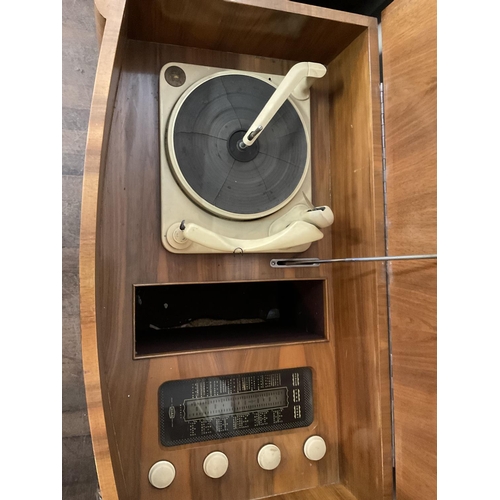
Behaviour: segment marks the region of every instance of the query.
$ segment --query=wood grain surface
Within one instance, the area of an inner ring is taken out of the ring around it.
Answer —
[[[345,486],[338,484],[323,486],[312,489],[299,491],[283,495],[278,495],[271,498],[274,500],[356,500],[356,498]]]
[[[436,2],[432,0],[396,0],[383,13],[382,26],[387,156],[387,185],[388,241],[389,252],[394,255],[436,253],[436,77]],[[398,500],[431,500],[436,498],[436,359],[437,337],[436,308],[436,276],[437,266],[435,261],[392,262],[390,283],[392,355],[393,361],[396,460],[396,491]]]
[[[388,389],[388,366],[384,271],[379,265],[286,269],[271,269],[267,255],[170,255],[161,245],[158,124],[158,73],[162,65],[170,61],[285,74],[294,61],[274,59],[124,39],[117,24],[106,19],[89,130],[82,210],[81,284],[82,338],[91,429],[104,499],[213,498],[250,499],[297,491],[286,499],[385,499],[392,486],[386,469],[390,452]],[[133,284],[276,279],[282,278],[326,278],[330,312],[328,342],[193,354],[133,360]],[[337,221],[303,256],[321,257],[363,255],[383,250],[383,215],[378,104],[378,84],[375,19],[344,51],[345,40],[329,53],[342,52],[329,65],[329,77],[318,81],[312,92],[312,137],[313,201],[333,206]],[[158,442],[157,388],[167,380],[299,366],[312,366],[315,374],[315,422],[308,428],[165,449]],[[146,478],[151,464],[162,459],[171,460],[179,471],[173,484],[165,491],[153,489]],[[223,482],[210,480],[200,471],[204,457],[213,450],[225,451],[231,462]],[[255,459],[257,450],[272,439],[282,450],[283,462],[274,473],[260,470]],[[305,439],[316,432],[327,440],[328,452],[324,459],[313,464],[301,452]],[[177,44],[186,42],[178,32]]]
[[[102,180],[100,175],[107,148],[107,141],[113,106],[108,105],[114,101],[119,72],[121,43],[120,38],[125,1],[116,0],[104,28],[90,112],[83,180],[80,237],[80,309],[82,356],[89,422],[100,489],[103,496],[106,500],[118,499],[115,480],[114,469],[118,464],[111,459],[111,452],[116,458],[116,449],[114,440],[109,438],[112,434],[109,419],[106,423],[105,410],[108,401],[102,397],[105,393],[105,383],[100,372],[96,322],[96,300],[95,265],[98,198]]]
[[[363,31],[370,22],[368,17],[282,0],[253,0],[237,1],[205,0],[201,10],[197,0],[185,0],[181,2],[174,0],[129,0],[129,37],[135,39],[231,52],[299,61],[315,61],[327,64]]]
[[[391,439],[390,420],[389,363],[387,337],[387,315],[385,269],[383,263],[334,264],[334,320],[337,346],[340,411],[339,459],[341,480],[358,499],[390,498],[392,493]],[[330,110],[333,208],[336,218],[333,228],[333,258],[384,255],[384,231],[380,112],[378,89],[379,74],[376,22],[329,65],[332,94]]]
[[[331,281],[331,269],[276,270],[269,266],[269,255],[173,255],[163,248],[160,238],[160,169],[158,127],[158,80],[160,68],[169,61],[195,63],[212,66],[279,73],[287,72],[289,62],[142,42],[129,41],[126,49],[111,127],[98,229],[97,274],[100,285],[97,297],[100,306],[97,312],[101,366],[106,382],[123,479],[118,481],[120,498],[174,498],[189,490],[191,498],[203,498],[210,492],[211,498],[255,498],[338,481],[335,367],[333,341],[313,344],[201,353],[139,360],[133,360],[132,329],[133,284],[197,282],[312,277],[325,277]],[[328,391],[328,396],[315,399],[316,422],[309,428],[264,435],[258,435],[166,449],[158,443],[157,387],[168,380],[256,371],[294,366],[312,366],[316,376],[316,395]],[[313,145],[313,199],[330,204],[328,128],[316,126],[318,130]],[[149,468],[160,459],[171,460],[179,471],[176,479],[166,492],[152,488],[147,478]],[[204,475],[201,468],[204,457],[213,450],[225,451],[232,464],[223,481],[213,481]],[[282,449],[283,461],[279,469],[270,474],[258,468],[255,456],[259,448],[271,440]],[[311,463],[304,458],[301,447],[307,437],[315,433],[322,435],[328,443],[329,453],[321,462]],[[327,98],[326,81],[315,89],[312,105],[313,121],[326,116],[323,110]],[[332,237],[327,230],[323,239],[311,246],[308,255],[329,255]],[[253,480],[241,481],[241,473],[251,475]],[[334,337],[333,324],[329,321],[330,337]],[[328,300],[333,300],[327,284]]]

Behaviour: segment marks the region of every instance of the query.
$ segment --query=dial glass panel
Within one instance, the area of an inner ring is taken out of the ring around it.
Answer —
[[[306,427],[313,422],[313,413],[312,370],[308,367],[212,377],[164,382],[159,389],[159,415],[160,441],[163,446],[171,446],[252,434],[290,429],[300,427]]]

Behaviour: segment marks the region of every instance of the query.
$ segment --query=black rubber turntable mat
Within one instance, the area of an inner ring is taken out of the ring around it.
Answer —
[[[174,124],[174,153],[181,171],[186,181],[199,196],[216,207],[235,214],[257,214],[274,208],[288,198],[297,187],[303,175],[307,158],[307,145],[304,127],[294,107],[289,101],[285,102],[254,144],[240,153],[235,145],[249,128],[275,90],[273,86],[259,79],[243,75],[223,75],[206,81],[193,90],[181,106]]]

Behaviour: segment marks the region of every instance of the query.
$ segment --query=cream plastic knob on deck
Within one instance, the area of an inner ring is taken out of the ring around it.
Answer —
[[[168,487],[173,481],[175,477],[176,473],[175,468],[173,464],[167,461],[157,461],[151,468],[148,475],[149,482],[156,488],[161,489]]]
[[[326,453],[326,444],[323,438],[317,435],[315,435],[307,439],[304,445],[304,454],[308,459],[313,461],[317,461],[323,458]]]
[[[205,459],[203,465],[203,469],[206,475],[212,478],[216,479],[221,477],[227,472],[229,463],[227,457],[223,452],[216,451],[209,454]]]
[[[281,454],[280,450],[276,445],[272,444],[267,444],[260,449],[258,453],[257,460],[260,467],[265,470],[273,470],[277,468],[281,461]]]

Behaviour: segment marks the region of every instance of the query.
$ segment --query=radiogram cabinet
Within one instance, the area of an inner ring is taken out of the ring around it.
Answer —
[[[310,87],[310,146],[311,190],[314,204],[331,207],[336,219],[306,251],[292,256],[330,258],[436,253],[436,5],[432,0],[396,0],[382,13],[380,58],[377,19],[283,0],[95,0],[95,12],[100,51],[89,123],[83,186],[80,263],[82,352],[89,419],[102,500],[197,499],[247,500],[272,497],[282,500],[357,500],[426,499],[436,497],[435,393],[436,377],[436,262],[338,264],[333,266],[276,269],[269,266],[273,253],[172,253],[162,245],[160,159],[162,145],[159,88],[160,70],[169,63],[282,76],[298,61],[322,63],[328,71]],[[217,433],[204,423],[211,411],[217,413]],[[173,435],[174,421],[183,431]]]

